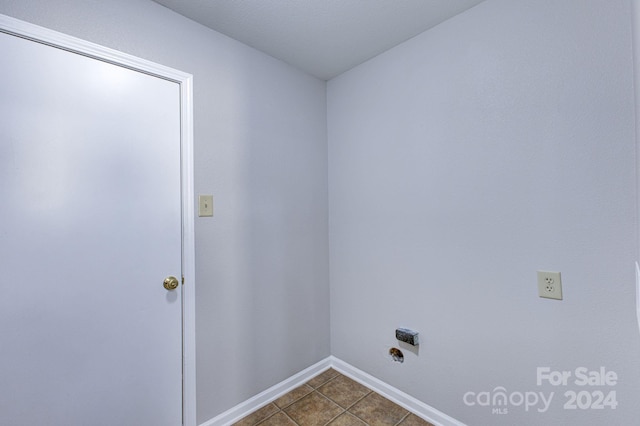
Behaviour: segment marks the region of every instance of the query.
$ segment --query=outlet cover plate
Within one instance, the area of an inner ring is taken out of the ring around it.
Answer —
[[[561,276],[560,272],[548,271],[537,271],[537,277],[539,297],[544,298],[563,300],[562,292]]]

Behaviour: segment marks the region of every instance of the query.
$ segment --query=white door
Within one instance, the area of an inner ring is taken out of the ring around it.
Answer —
[[[0,32],[0,325],[0,425],[109,426],[176,426],[182,423],[182,319],[180,289],[169,291],[162,286],[166,276],[181,277],[180,110],[180,84]]]

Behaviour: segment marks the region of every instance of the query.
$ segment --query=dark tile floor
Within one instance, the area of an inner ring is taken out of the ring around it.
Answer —
[[[235,424],[234,426],[364,426],[434,426],[367,388],[332,369],[329,369],[271,403],[251,414]]]

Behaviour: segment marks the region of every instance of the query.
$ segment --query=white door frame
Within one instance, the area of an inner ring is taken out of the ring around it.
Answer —
[[[185,280],[182,287],[183,383],[183,426],[196,426],[196,402],[195,347],[195,247],[194,206],[193,133],[193,94],[192,75],[89,42],[0,14],[0,32],[17,36],[117,65],[175,82],[180,85],[181,143],[181,192],[182,214],[182,272]]]
[[[634,80],[635,102],[635,122],[636,162],[636,166],[640,160],[640,0],[631,0],[632,29],[634,68],[633,72]],[[636,314],[638,326],[640,331],[640,259],[636,259],[635,265],[636,281]],[[637,182],[636,187],[636,216],[640,215],[640,172],[636,172],[636,178]],[[636,244],[637,250],[640,249],[640,227],[636,227]]]

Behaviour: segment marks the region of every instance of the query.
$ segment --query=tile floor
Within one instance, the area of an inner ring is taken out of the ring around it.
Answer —
[[[271,403],[249,415],[234,425],[235,426],[396,426],[434,426],[367,388],[332,369],[329,369]]]

